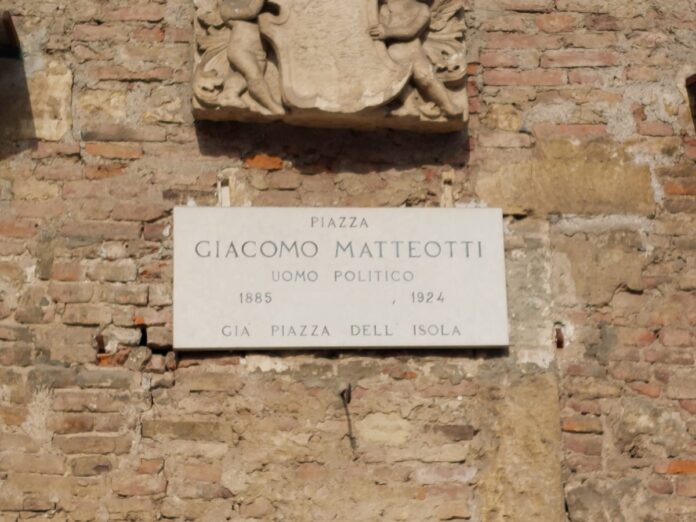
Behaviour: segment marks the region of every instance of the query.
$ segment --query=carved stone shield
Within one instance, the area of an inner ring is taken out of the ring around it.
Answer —
[[[339,113],[353,113],[388,102],[401,92],[410,75],[410,68],[397,64],[388,56],[384,43],[372,40],[368,29],[378,23],[378,0],[274,0],[280,9],[278,15],[264,14],[259,17],[261,32],[271,43],[278,58],[284,101],[292,107]]]

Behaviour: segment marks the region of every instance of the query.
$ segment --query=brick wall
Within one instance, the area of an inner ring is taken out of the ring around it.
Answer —
[[[467,1],[471,115],[468,135],[424,136],[386,132],[367,133],[192,122],[190,101],[192,1],[0,1],[0,10],[11,10],[23,44],[24,64],[6,64],[0,86],[6,119],[0,122],[0,520],[50,516],[59,520],[354,520],[684,521],[696,519],[696,369],[696,135],[684,80],[696,72],[696,12],[686,0],[507,0]],[[431,351],[312,353],[174,354],[171,350],[171,209],[176,205],[217,205],[222,190],[234,206],[497,206],[505,211],[508,288],[512,342],[507,352]],[[347,413],[338,394],[349,382],[355,389]]]

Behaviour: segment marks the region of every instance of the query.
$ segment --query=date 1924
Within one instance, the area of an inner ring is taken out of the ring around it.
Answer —
[[[422,291],[414,291],[410,293],[411,298],[411,302],[417,304],[425,304],[444,303],[445,301],[444,292]]]

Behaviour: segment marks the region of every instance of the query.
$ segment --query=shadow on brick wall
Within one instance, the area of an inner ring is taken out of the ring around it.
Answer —
[[[337,173],[347,170],[358,173],[395,168],[419,168],[425,165],[450,165],[454,167],[464,166],[469,160],[468,136],[465,132],[442,134],[421,134],[391,130],[357,131],[341,129],[312,129],[279,124],[251,124],[247,123],[198,121],[195,126],[201,154],[213,156],[236,156],[243,158],[259,154],[269,154],[291,161],[299,171],[317,169]]]
[[[7,158],[31,146],[36,136],[26,75],[17,38],[9,14],[0,15],[0,160]]]
[[[686,86],[688,94],[691,111],[693,123],[696,129],[696,74],[687,78],[686,82]]]

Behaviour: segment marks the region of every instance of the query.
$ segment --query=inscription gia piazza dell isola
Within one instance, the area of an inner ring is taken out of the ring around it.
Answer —
[[[696,4],[687,0],[0,0],[0,520],[115,521],[692,522],[696,515]]]

